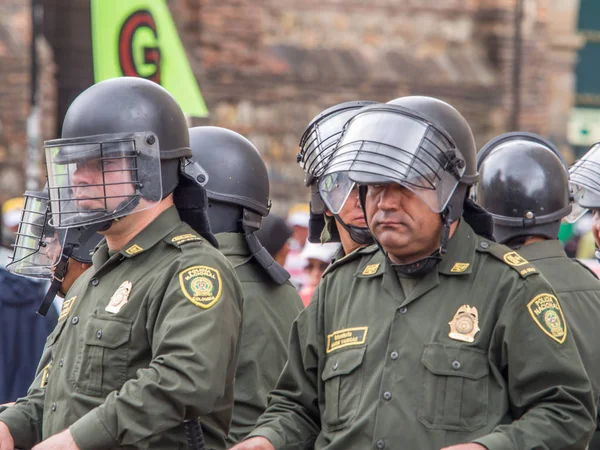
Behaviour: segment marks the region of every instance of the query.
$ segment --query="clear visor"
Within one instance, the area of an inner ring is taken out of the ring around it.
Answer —
[[[50,203],[52,213],[51,224],[58,228],[66,228],[92,224],[121,217],[156,206],[162,197],[160,154],[158,140],[153,133],[135,133],[123,135],[98,136],[80,139],[47,141],[45,147]]]
[[[319,182],[319,192],[323,201],[329,210],[334,214],[339,214],[356,184],[349,178],[347,173],[343,172],[338,172],[322,176]]]
[[[301,140],[300,145],[302,158],[299,164],[305,172],[317,178],[323,174],[341,136],[345,124],[356,114],[358,107],[350,109],[342,110],[317,122],[306,131]]]
[[[571,182],[570,185],[571,194],[574,200],[573,207],[571,213],[563,219],[570,223],[575,223],[591,209],[600,209],[600,194],[597,192]]]
[[[26,277],[52,279],[53,269],[59,262],[62,250],[64,233],[62,235],[49,224],[48,201],[44,196],[26,193],[24,209],[13,248],[12,262],[6,267],[9,272]]]
[[[340,172],[346,172],[350,180],[358,184],[371,185],[398,183],[415,193],[435,212],[442,212],[445,208],[466,168],[465,160],[446,133],[417,117],[398,110],[372,109],[357,115],[349,121],[334,154],[329,162],[325,175]]]

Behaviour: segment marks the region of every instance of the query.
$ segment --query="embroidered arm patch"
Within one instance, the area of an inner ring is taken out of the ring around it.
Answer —
[[[567,328],[562,309],[557,298],[553,295],[549,293],[544,293],[536,296],[528,303],[527,307],[530,314],[534,321],[543,332],[551,338],[560,344],[564,343],[567,335]]]
[[[179,277],[180,287],[185,297],[193,304],[203,309],[208,309],[215,305],[221,296],[222,290],[222,283],[219,271],[209,266],[193,266],[180,272]]]

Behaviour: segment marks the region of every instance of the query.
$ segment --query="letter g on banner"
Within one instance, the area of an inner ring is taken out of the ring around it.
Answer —
[[[161,57],[160,50],[158,46],[158,37],[156,23],[154,18],[148,10],[137,10],[128,16],[122,24],[119,35],[119,61],[122,72],[124,76],[134,76],[144,78],[160,84],[161,80],[161,69],[160,71]],[[141,57],[136,58],[141,50]]]

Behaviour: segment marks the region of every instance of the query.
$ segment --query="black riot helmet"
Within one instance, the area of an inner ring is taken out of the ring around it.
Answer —
[[[498,242],[505,244],[516,243],[515,238],[530,236],[542,236],[549,239],[556,239],[562,218],[568,215],[572,209],[569,196],[569,184],[568,167],[559,151],[552,143],[533,133],[519,132],[504,133],[493,139],[482,148],[477,157],[477,167],[481,177],[475,189],[475,199],[494,219],[494,236]]]
[[[388,104],[401,106],[418,112],[443,128],[452,139],[465,162],[465,168],[458,185],[449,203],[452,222],[462,216],[464,203],[470,187],[477,182],[479,175],[477,171],[476,155],[477,151],[474,137],[471,128],[461,113],[448,103],[435,98],[424,96],[409,96],[391,100]]]
[[[347,123],[342,136],[325,172],[325,176],[339,172],[347,172],[350,179],[361,185],[360,194],[363,209],[367,185],[397,183],[416,194],[431,210],[440,214],[444,225],[438,251],[426,258],[403,265],[396,265],[396,271],[414,276],[423,275],[432,269],[446,251],[451,223],[462,216],[463,208],[469,187],[477,180],[475,143],[469,125],[460,113],[452,106],[440,100],[429,97],[404,97],[387,104],[379,104],[364,108]]]
[[[178,184],[180,159],[191,155],[185,115],[173,97],[160,85],[144,79],[132,77],[122,77],[103,81],[87,89],[76,98],[68,109],[63,124],[61,138],[45,142],[46,158],[53,224],[60,229],[110,221],[153,206],[173,191]]]
[[[300,141],[300,150],[297,156],[297,161],[305,172],[305,185],[311,189],[309,230],[308,242],[318,243],[324,240],[331,242],[340,242],[340,237],[337,229],[336,222],[344,228],[355,242],[362,245],[367,245],[373,243],[373,238],[368,228],[355,226],[347,224],[340,218],[339,213],[355,186],[354,182],[350,181],[345,173],[338,173],[328,176],[326,180],[320,180],[342,134],[344,125],[362,108],[376,103],[369,101],[350,101],[333,106],[318,114],[308,125]],[[334,216],[337,221],[327,220],[325,213],[327,207]]]
[[[206,173],[207,179],[203,182],[208,201],[207,211],[211,230],[217,233],[230,232],[243,233],[250,250],[256,260],[267,272],[276,283],[282,284],[290,278],[286,270],[277,264],[258,240],[255,234],[261,227],[262,218],[269,214],[271,204],[269,199],[270,191],[268,172],[261,155],[251,142],[243,136],[235,132],[221,127],[202,126],[189,129],[190,141],[194,161],[200,164]],[[181,218],[192,226],[195,221],[186,208],[184,201],[179,208]]]

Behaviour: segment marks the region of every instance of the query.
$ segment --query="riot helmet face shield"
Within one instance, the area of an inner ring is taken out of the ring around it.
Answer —
[[[341,136],[344,126],[361,108],[374,103],[366,101],[357,101],[340,104],[326,110],[313,119],[305,131],[300,142],[300,151],[298,155],[298,162],[301,167],[307,174],[307,180],[312,180],[322,176]]]
[[[447,132],[409,110],[395,105],[376,105],[362,110],[347,123],[337,148],[324,175],[347,172],[349,180],[362,185],[378,185],[397,183],[416,194],[433,212],[443,213],[465,170],[466,162]]]
[[[565,220],[570,223],[575,223],[589,211],[592,210],[596,210],[600,209],[600,192],[595,191],[571,182],[570,185],[570,190],[573,201],[573,208],[571,213],[565,217]]]
[[[64,233],[59,233],[49,222],[48,196],[46,192],[28,192],[24,194],[25,204],[15,243],[13,245],[14,250],[11,263],[7,266],[7,270],[12,273],[23,276],[35,278],[52,279],[54,268],[60,260],[64,237]]]
[[[570,177],[570,190],[574,201],[573,210],[571,214],[564,219],[571,223],[575,222],[579,219],[589,210],[593,210],[600,209],[600,144],[595,144],[584,156],[573,164],[569,171]]]
[[[115,219],[156,206],[162,197],[161,169],[159,143],[156,135],[150,132],[138,132],[46,141],[45,147],[50,203],[52,214],[51,225],[57,228],[66,228],[99,223]]]
[[[319,183],[319,191],[320,195],[328,209],[334,214],[339,214],[356,185],[348,176],[348,174],[344,172],[331,173],[320,178]]]

